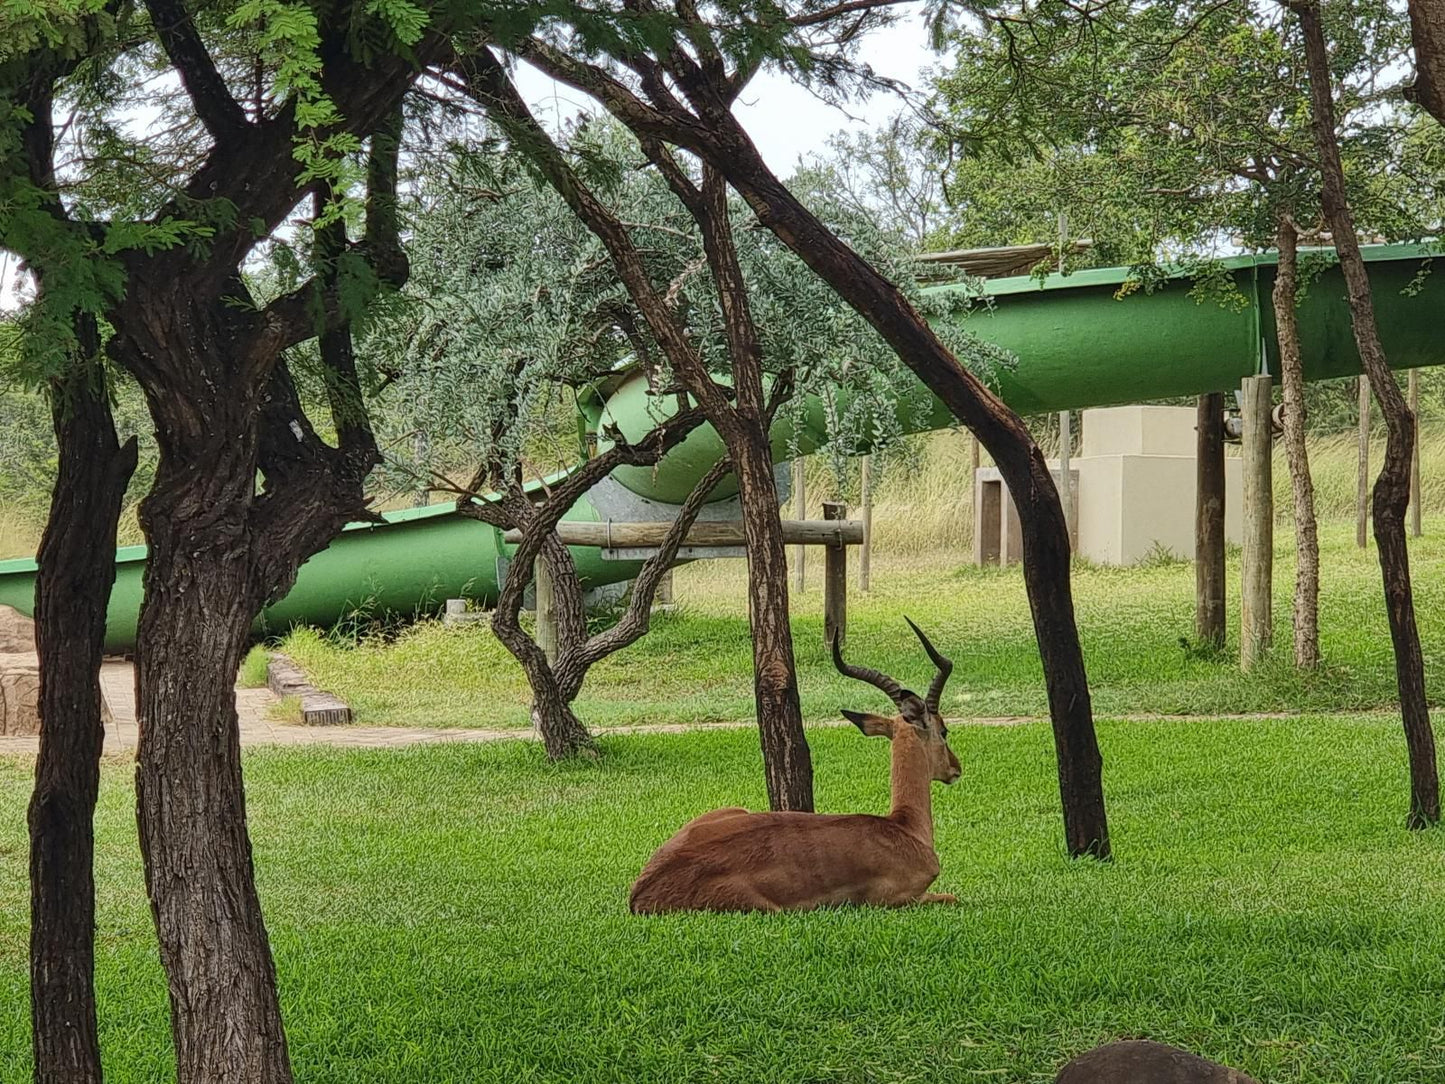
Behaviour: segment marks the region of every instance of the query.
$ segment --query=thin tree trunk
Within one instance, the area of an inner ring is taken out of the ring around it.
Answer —
[[[1195,568],[1196,574],[1196,637],[1200,643],[1222,649],[1226,641],[1225,520],[1225,463],[1223,429],[1224,393],[1209,393],[1200,396],[1197,401],[1196,524]]]
[[[1296,554],[1296,573],[1293,606],[1294,657],[1297,668],[1314,669],[1320,661],[1318,621],[1319,553],[1313,488],[1306,443],[1306,410],[1304,398],[1304,378],[1299,344],[1296,305],[1298,278],[1297,249],[1298,234],[1292,219],[1285,213],[1279,215],[1277,245],[1279,256],[1273,299],[1280,357],[1285,448],[1292,485]]]
[[[136,442],[119,445],[95,354],[99,346],[93,317],[81,319],[81,350],[87,354],[50,388],[59,465],[49,517],[39,550],[35,612],[40,675],[41,731],[34,792],[29,807],[31,905],[30,976],[35,1084],[99,1084],[102,1078],[93,977],[94,926],[93,825],[103,741],[99,676],[108,603],[115,576],[114,551],[121,503],[136,462]]]
[[[811,756],[803,727],[789,614],[786,553],[782,535],[778,498],[767,435],[760,422],[749,432],[738,433],[727,440],[738,483],[742,518],[747,546],[749,614],[753,648],[755,696],[769,802],[772,809],[810,812],[814,809]]]
[[[1074,616],[1067,526],[1052,474],[1042,453],[1018,416],[961,366],[898,290],[811,214],[763,164],[755,149],[735,123],[719,129],[718,145],[696,148],[714,162],[767,226],[879,331],[900,358],[988,449],[1017,505],[1024,545],[1024,576],[1044,673],[1053,726],[1068,853],[1108,858],[1110,851],[1102,781],[1102,759],[1097,742],[1085,667]],[[720,109],[717,123],[727,123]]]
[[[149,551],[138,637],[139,739],[136,779],[140,839],[147,887],[169,984],[178,1084],[290,1084],[292,1078],[276,988],[276,975],[256,890],[246,820],[234,683],[253,618],[250,549],[243,543],[256,468],[254,438],[221,447],[204,467],[205,481],[197,485],[195,466],[163,454],[152,494],[141,506]]]
[[[1328,52],[1316,2],[1292,3],[1302,26],[1309,72],[1314,131],[1321,164],[1323,209],[1332,233],[1346,283],[1356,342],[1362,365],[1387,424],[1387,439],[1384,462],[1373,493],[1373,520],[1396,663],[1397,681],[1410,765],[1411,791],[1407,826],[1421,829],[1437,822],[1440,816],[1438,775],[1425,686],[1424,663],[1416,622],[1405,532],[1405,516],[1409,501],[1410,467],[1416,435],[1415,421],[1388,366],[1378,334],[1368,276],[1359,248],[1352,215],[1348,205],[1337,139]]]

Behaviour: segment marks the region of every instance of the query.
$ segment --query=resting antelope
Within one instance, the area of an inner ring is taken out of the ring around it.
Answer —
[[[899,713],[891,717],[847,711],[842,712],[864,735],[890,738],[892,807],[888,816],[860,814],[838,815],[792,812],[750,812],[738,807],[715,810],[690,821],[655,853],[633,886],[629,904],[635,914],[682,910],[727,911],[805,910],[828,905],[851,903],[878,906],[956,902],[952,896],[926,892],[941,870],[934,848],[930,782],[954,783],[961,775],[959,763],[949,746],[938,704],[953,664],[937,651],[917,626],[908,621],[937,670],[924,698],[879,671],[845,664],[836,637],[831,645],[834,663],[841,673],[874,686],[890,697]]]

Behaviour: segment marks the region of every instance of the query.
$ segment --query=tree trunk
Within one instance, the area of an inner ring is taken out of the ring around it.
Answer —
[[[1438,0],[1408,0],[1412,41],[1415,54],[1416,76],[1413,86],[1406,89],[1406,97],[1416,102],[1445,126],[1445,4]]]
[[[1415,422],[1387,362],[1378,334],[1368,276],[1355,233],[1353,218],[1347,201],[1337,138],[1328,53],[1317,4],[1310,2],[1293,3],[1303,31],[1310,81],[1314,134],[1321,164],[1323,210],[1329,223],[1347,288],[1356,342],[1364,370],[1387,424],[1385,459],[1373,492],[1373,520],[1396,663],[1398,687],[1410,766],[1411,792],[1407,826],[1421,829],[1439,821],[1440,811],[1435,749],[1426,696],[1423,658],[1415,617],[1405,531],[1405,517],[1409,501],[1411,460],[1416,436]]]
[[[1197,402],[1196,473],[1197,477],[1195,566],[1196,578],[1196,639],[1221,650],[1226,642],[1225,514],[1226,484],[1223,430],[1224,396],[1217,392],[1200,395]]]
[[[35,786],[29,809],[31,901],[30,980],[35,1084],[99,1084],[102,1078],[93,979],[94,916],[93,823],[103,739],[99,675],[108,603],[115,576],[114,552],[120,507],[138,456],[134,439],[119,445],[107,397],[92,358],[99,345],[93,318],[82,318],[81,349],[90,354],[51,386],[52,409],[60,463],[48,521],[39,549],[35,612],[40,675],[41,732]]]
[[[1318,621],[1319,555],[1313,488],[1306,443],[1306,410],[1304,398],[1304,378],[1299,344],[1296,305],[1298,278],[1296,227],[1288,215],[1280,213],[1277,238],[1279,258],[1273,300],[1280,357],[1284,438],[1292,489],[1297,563],[1293,604],[1294,657],[1297,668],[1314,669],[1320,661]]]
[[[743,419],[725,435],[739,486],[741,513],[747,545],[749,616],[753,647],[755,699],[770,807],[774,810],[810,811],[814,810],[811,755],[803,727],[790,624],[786,553],[780,523],[779,504],[768,437],[761,420]]]
[[[528,674],[534,698],[531,709],[532,722],[541,737],[547,757],[553,762],[576,756],[597,755],[596,741],[573,711],[571,705],[558,695],[555,682],[538,680]]]
[[[902,360],[988,449],[1016,503],[1023,535],[1025,580],[1046,683],[1053,725],[1068,852],[1074,856],[1109,857],[1110,851],[1102,783],[1102,758],[1097,743],[1085,667],[1074,616],[1070,582],[1070,551],[1065,518],[1054,481],[1043,455],[1022,421],[958,362],[898,290],[808,211],[764,164],[753,145],[720,102],[707,115],[717,142],[689,147],[715,164],[753,209],[757,217],[880,333]]]
[[[178,1084],[289,1084],[292,1079],[276,988],[276,975],[256,890],[246,820],[234,682],[255,614],[247,523],[256,471],[256,437],[243,431],[212,443],[208,457],[178,461],[164,440],[154,489],[141,508],[149,549],[137,646],[140,738],[136,776],[139,829],[145,876],[169,987]]]

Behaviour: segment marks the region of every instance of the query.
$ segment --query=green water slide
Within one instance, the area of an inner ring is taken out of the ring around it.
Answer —
[[[1016,354],[1019,365],[1002,376],[999,392],[1021,415],[1120,404],[1237,388],[1241,378],[1261,371],[1278,372],[1272,311],[1273,255],[1228,258],[1222,265],[1237,287],[1234,305],[1194,299],[1190,279],[1175,277],[1151,291],[1120,291],[1130,276],[1124,268],[1100,269],[1059,277],[998,279],[985,284],[991,303],[970,314],[968,328]],[[387,514],[383,525],[351,525],[324,551],[305,563],[291,592],[264,612],[258,631],[277,631],[296,623],[329,624],[354,611],[435,612],[448,597],[492,600],[509,553],[496,530],[439,505]],[[1392,367],[1406,369],[1445,362],[1445,284],[1439,273],[1422,275],[1435,246],[1397,245],[1365,248],[1382,339]],[[664,518],[723,451],[713,429],[702,426],[654,468],[622,468],[567,513],[570,520]],[[1303,362],[1310,381],[1356,374],[1360,371],[1341,274],[1335,267],[1310,284],[1299,313]],[[606,386],[586,414],[592,431],[611,424],[630,437],[639,436],[674,408],[674,400],[651,396],[640,373],[632,373]],[[141,598],[145,547],[127,547],[117,552],[117,577],[109,608],[107,649],[121,652],[133,646]],[[924,431],[954,424],[949,414],[920,383],[897,404],[905,431]],[[32,560],[0,561],[0,603],[31,613],[36,566]],[[586,585],[597,587],[633,578],[636,562],[608,560],[595,548],[573,551]],[[799,433],[775,431],[775,451],[781,459],[794,436],[801,451],[812,451],[825,440],[824,405],[813,399]],[[726,482],[716,493],[719,511],[735,490]]]

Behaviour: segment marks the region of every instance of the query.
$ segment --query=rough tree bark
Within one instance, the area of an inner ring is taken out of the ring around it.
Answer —
[[[1412,41],[1415,54],[1416,76],[1413,86],[1406,90],[1406,97],[1420,105],[1438,121],[1445,126],[1445,4],[1440,0],[1408,0],[1408,11],[1410,20]]]
[[[880,333],[902,360],[988,449],[1017,503],[1023,535],[1025,579],[1050,702],[1068,853],[1106,857],[1110,852],[1102,784],[1102,759],[1097,743],[1084,662],[1074,618],[1070,581],[1070,554],[1065,517],[1047,461],[1021,420],[957,361],[894,284],[887,280],[812,214],[769,169],[730,108],[748,72],[728,73],[703,24],[688,7],[682,14],[688,23],[690,48],[667,50],[659,60],[629,51],[621,61],[637,73],[646,101],[600,68],[563,53],[537,38],[508,44],[512,50],[554,78],[590,94],[645,142],[667,142],[682,147],[716,169],[750,206],[757,217]]]
[[[721,173],[705,167],[703,187],[699,189],[658,140],[642,137],[642,147],[701,229],[709,267],[718,291],[732,372],[732,390],[718,385],[668,302],[654,284],[624,225],[602,204],[570,167],[553,141],[535,121],[498,60],[484,48],[458,62],[457,71],[468,91],[534,162],[574,212],[603,243],[650,332],[682,382],[724,441],[738,482],[748,551],[750,616],[754,658],[756,704],[770,804],[774,810],[813,810],[811,759],[802,722],[788,614],[787,572],[768,431],[770,418],[763,391],[761,355],[727,218],[726,189]]]
[[[51,382],[50,396],[60,466],[39,551],[35,611],[40,672],[41,731],[35,787],[29,808],[31,907],[30,969],[32,1034],[35,1084],[98,1084],[102,1079],[93,978],[94,923],[93,826],[103,739],[99,675],[109,599],[116,572],[113,557],[122,500],[137,460],[136,440],[118,442],[109,404],[95,318],[77,317],[79,353],[66,375]]]
[[[1410,488],[1410,467],[1416,432],[1415,421],[1388,365],[1377,329],[1368,275],[1361,255],[1347,198],[1338,144],[1328,53],[1317,3],[1294,0],[1287,5],[1297,14],[1303,33],[1310,84],[1314,132],[1322,174],[1322,204],[1340,260],[1352,316],[1354,333],[1363,368],[1386,422],[1387,438],[1384,461],[1373,491],[1372,512],[1396,664],[1397,682],[1410,765],[1411,791],[1407,825],[1421,829],[1438,822],[1440,816],[1438,774],[1425,686],[1424,663],[1414,610],[1405,527]]]
[[[140,511],[149,549],[137,643],[140,740],[136,768],[137,812],[147,888],[169,985],[172,1030],[180,1084],[289,1084],[292,1079],[272,957],[253,877],[233,684],[254,621],[266,603],[286,593],[300,565],[352,521],[370,518],[362,482],[379,456],[367,422],[340,293],[340,257],[349,244],[338,221],[316,233],[314,278],[260,310],[254,306],[238,273],[224,261],[189,268],[181,254],[131,257],[126,295],[113,315],[115,354],[146,391],[159,451],[156,480]],[[345,115],[373,137],[368,178],[390,191],[368,193],[366,257],[381,280],[395,284],[406,277],[392,213],[397,147],[385,134],[400,131],[399,100],[408,81],[393,74],[388,97],[367,81],[365,103]],[[324,389],[336,444],[321,441],[302,407],[281,351],[319,333]],[[298,197],[288,134],[256,127],[247,138],[279,140],[287,153],[263,161],[272,169],[260,190],[271,222],[290,212]],[[328,193],[315,190],[318,215]]]
[[[1280,357],[1283,423],[1287,461],[1291,477],[1297,564],[1293,602],[1293,637],[1295,666],[1308,670],[1318,666],[1320,659],[1318,622],[1319,554],[1313,487],[1306,442],[1306,415],[1303,368],[1300,352],[1296,307],[1298,283],[1297,232],[1294,222],[1286,212],[1279,213],[1277,234],[1278,268],[1272,297]]]

